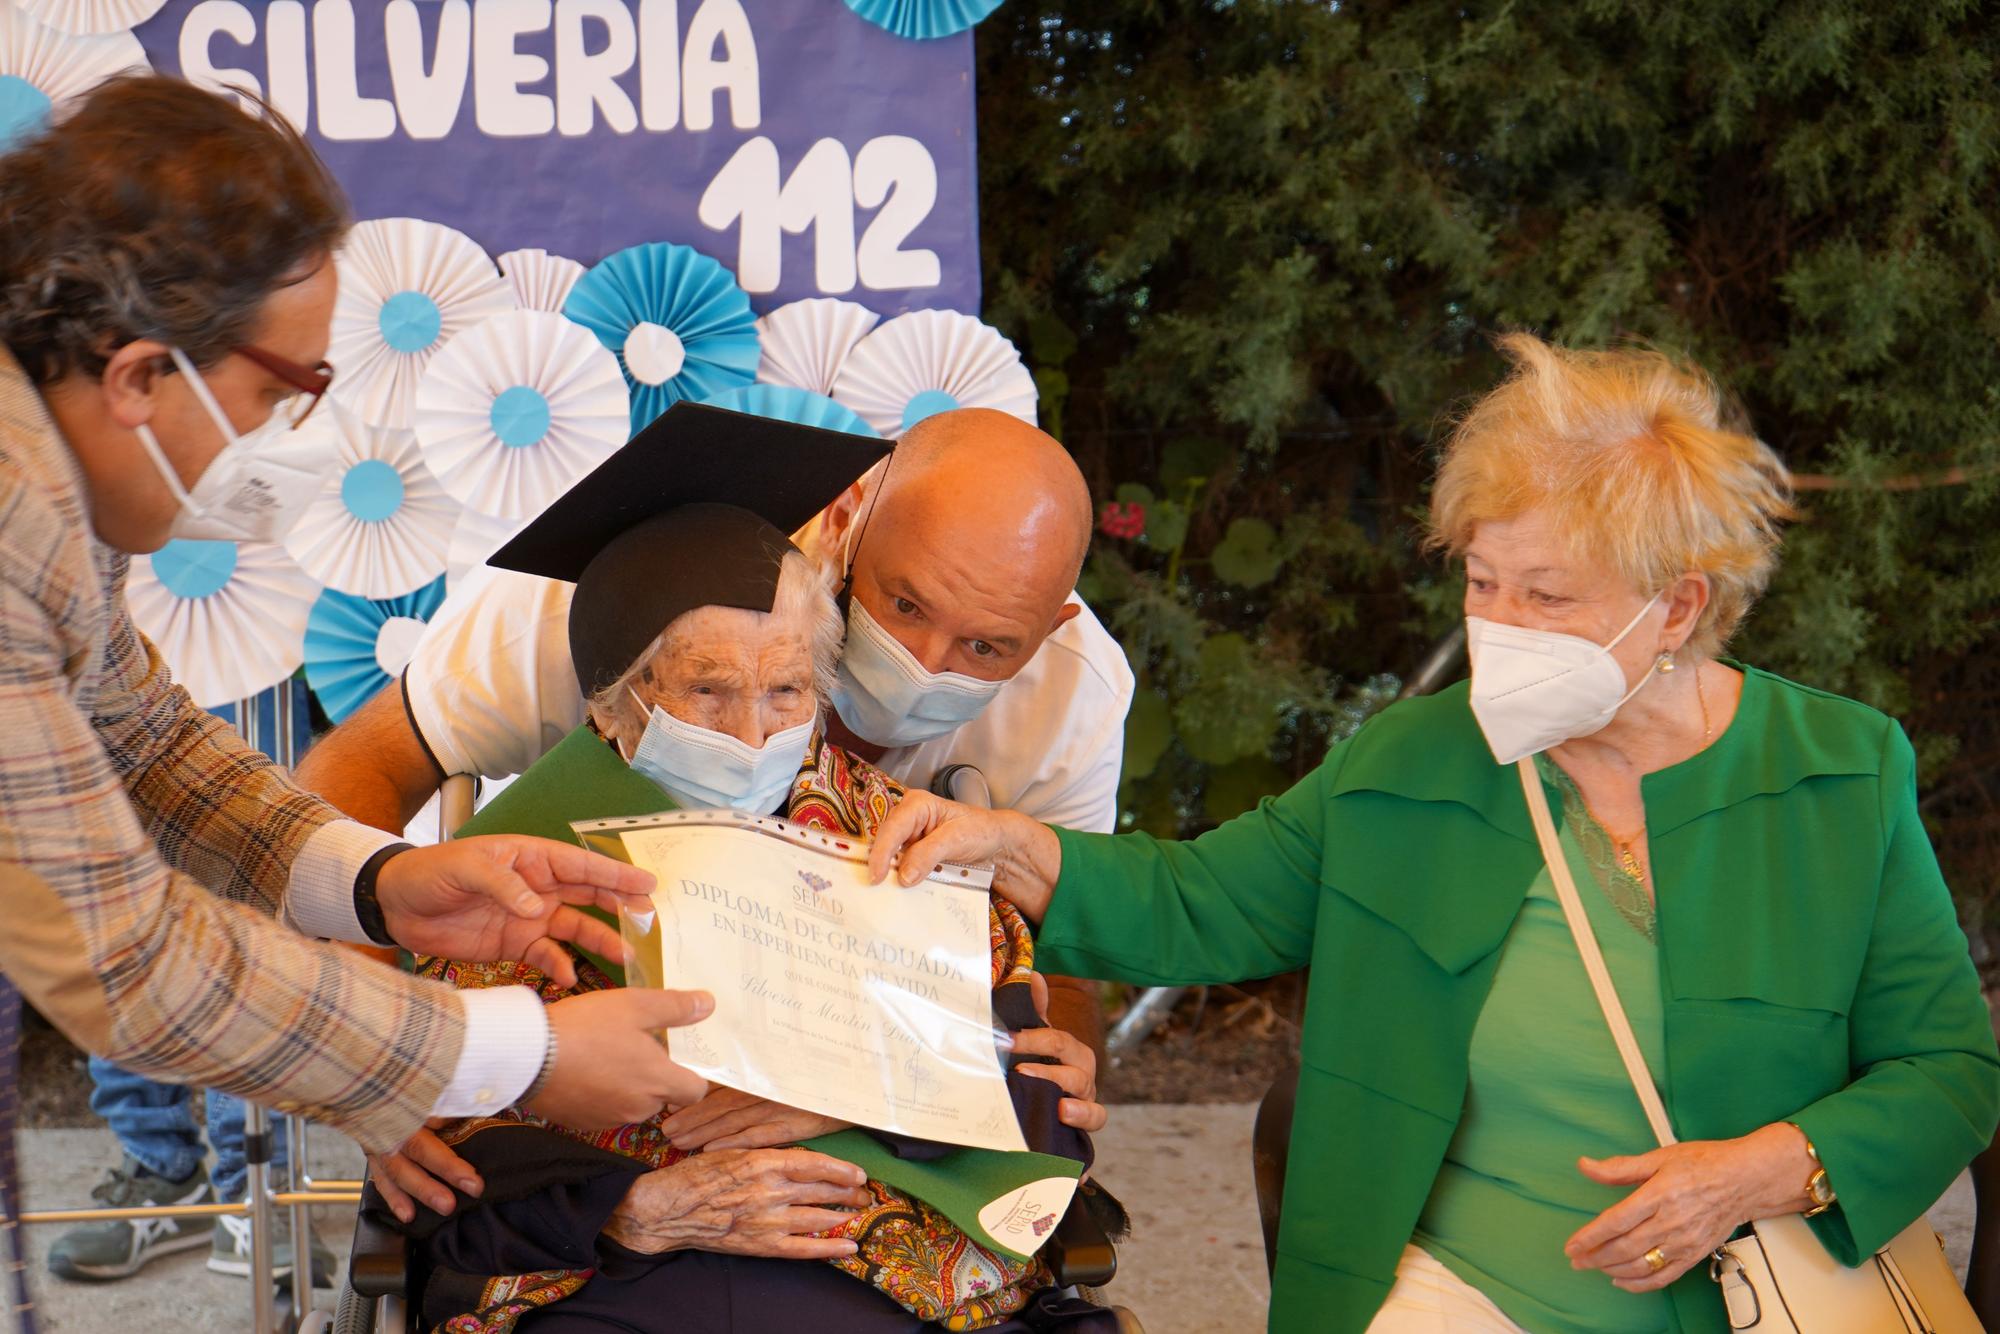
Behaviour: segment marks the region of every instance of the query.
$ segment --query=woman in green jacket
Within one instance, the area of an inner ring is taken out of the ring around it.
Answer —
[[[1456,428],[1433,494],[1433,541],[1465,562],[1471,683],[1385,710],[1290,791],[1190,843],[1079,834],[918,796],[902,804],[878,834],[877,875],[900,849],[904,877],[943,860],[997,863],[997,887],[1040,924],[1039,958],[1060,971],[1153,984],[1219,983],[1313,965],[1270,1321],[1275,1331],[1721,1331],[1728,1327],[1706,1257],[1749,1219],[1804,1212],[1830,1253],[1852,1266],[1907,1227],[1991,1138],[2000,1109],[2000,1060],[1974,968],[1916,809],[1913,753],[1898,724],[1871,709],[1720,658],[1722,648],[1768,580],[1789,502],[1785,471],[1765,445],[1729,427],[1711,381],[1652,352],[1567,353],[1522,334],[1503,341],[1516,370]],[[1682,1143],[1657,1149],[1553,894],[1514,764],[1534,755],[1607,964]]]

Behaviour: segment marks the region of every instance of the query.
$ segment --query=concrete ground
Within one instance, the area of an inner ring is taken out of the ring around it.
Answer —
[[[1099,1137],[1100,1171],[1106,1184],[1125,1201],[1134,1218],[1134,1235],[1120,1247],[1120,1274],[1107,1293],[1140,1316],[1148,1334],[1254,1334],[1263,1327],[1268,1287],[1249,1161],[1251,1105],[1127,1105],[1114,1108],[1110,1127]],[[31,1277],[44,1331],[56,1334],[121,1334],[133,1330],[198,1330],[205,1334],[249,1334],[253,1327],[246,1281],[208,1272],[205,1248],[162,1259],[131,1280],[103,1285],[71,1284],[48,1275],[42,1259],[61,1227],[30,1227]],[[20,1144],[26,1204],[29,1209],[88,1206],[90,1187],[117,1152],[108,1131],[84,1129],[24,1131]],[[1971,1193],[1963,1177],[1931,1214],[1961,1271],[1971,1242]],[[321,1178],[352,1177],[361,1169],[358,1151],[329,1132],[310,1137],[309,1167]],[[314,1210],[321,1237],[344,1257],[350,1238],[353,1210],[342,1206]],[[332,1293],[319,1289],[319,1306],[331,1310]]]
[[[30,1282],[44,1334],[122,1334],[135,1330],[201,1331],[205,1334],[249,1334],[254,1329],[249,1285],[246,1279],[212,1273],[206,1268],[207,1246],[159,1259],[132,1278],[118,1282],[83,1284],[56,1278],[46,1269],[46,1252],[67,1225],[56,1224],[28,1227]],[[20,1132],[19,1146],[24,1204],[28,1210],[91,1207],[90,1188],[119,1157],[115,1139],[103,1129],[46,1129]],[[363,1166],[360,1153],[350,1142],[328,1131],[308,1134],[308,1171],[320,1179],[357,1178]],[[353,1206],[321,1206],[313,1210],[315,1231],[344,1261],[352,1237]],[[331,1312],[333,1291],[317,1290],[317,1305]]]

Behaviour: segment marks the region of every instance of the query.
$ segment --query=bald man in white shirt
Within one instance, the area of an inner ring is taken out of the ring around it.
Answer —
[[[966,408],[927,419],[905,435],[893,457],[848,490],[799,536],[802,548],[845,576],[850,596],[850,672],[844,669],[830,734],[909,786],[924,787],[956,764],[977,768],[992,802],[1065,827],[1106,833],[1115,827],[1125,718],[1135,683],[1121,648],[1073,591],[1093,526],[1087,487],[1066,451],[1050,436],[1004,413]],[[453,594],[427,629],[398,689],[386,690],[312,749],[298,773],[301,781],[361,821],[401,830],[449,773],[498,777],[523,771],[585,718],[567,643],[570,584],[484,568]],[[915,695],[915,713],[978,712],[957,726],[894,717]],[[853,650],[864,636],[873,650],[866,668]],[[904,651],[886,649],[875,626]]]

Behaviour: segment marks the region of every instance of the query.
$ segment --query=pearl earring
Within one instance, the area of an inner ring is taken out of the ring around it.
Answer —
[[[1677,670],[1677,665],[1671,653],[1662,651],[1656,663],[1656,670],[1662,674],[1669,674]]]

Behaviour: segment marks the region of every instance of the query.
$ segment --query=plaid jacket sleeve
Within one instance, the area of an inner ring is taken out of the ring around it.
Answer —
[[[463,1008],[450,992],[339,948],[308,940],[273,923],[292,855],[331,814],[273,768],[201,719],[117,606],[102,651],[78,638],[75,599],[108,594],[82,544],[24,491],[0,489],[0,888],[7,927],[0,934],[0,966],[44,1012],[83,1045],[143,1074],[226,1090],[282,1111],[300,1111],[343,1128],[371,1150],[400,1144],[435,1107],[463,1044]],[[208,891],[184,870],[226,889],[235,903]]]
[[[296,786],[286,773],[219,719],[197,708],[184,689],[174,683],[152,644],[138,633],[120,597],[112,605],[104,666],[90,703],[91,725],[155,847],[166,861],[220,895],[274,913],[279,910],[292,863],[304,842],[325,823],[344,818],[336,808]]]

